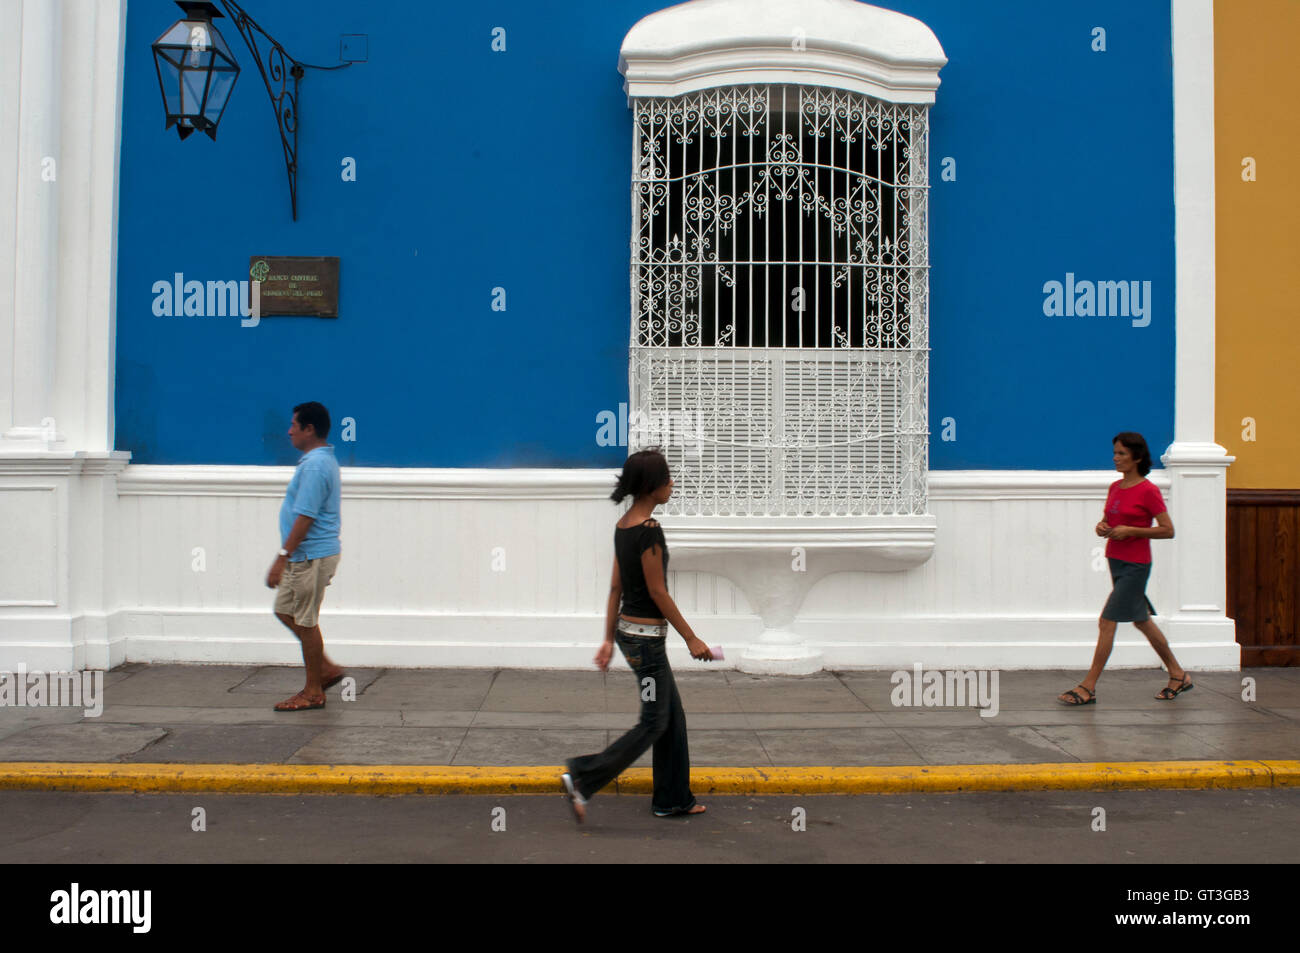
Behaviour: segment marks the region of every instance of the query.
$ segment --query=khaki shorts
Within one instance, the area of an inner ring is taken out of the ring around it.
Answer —
[[[297,625],[310,628],[318,624],[320,606],[323,600],[325,589],[330,583],[339,563],[340,553],[335,555],[297,562],[290,562],[285,566],[276,594],[274,610],[277,614],[291,615]]]

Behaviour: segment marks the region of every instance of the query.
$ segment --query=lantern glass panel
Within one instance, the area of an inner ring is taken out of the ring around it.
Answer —
[[[181,105],[180,114],[187,116],[199,116],[203,114],[204,108],[204,100],[207,89],[208,79],[208,72],[204,70],[184,70],[181,74]]]
[[[160,50],[156,61],[165,102],[166,113],[171,117],[179,114],[181,110],[180,91],[180,72],[178,64]]]
[[[237,70],[223,69],[213,70],[204,115],[214,125],[219,121],[238,74]]]
[[[214,26],[211,30],[212,45],[217,52],[233,65],[236,62],[230,48],[222,34],[215,27]]]
[[[183,20],[175,23],[155,42],[155,46],[162,45],[174,47],[190,47],[190,28],[195,25],[197,21],[187,21]]]

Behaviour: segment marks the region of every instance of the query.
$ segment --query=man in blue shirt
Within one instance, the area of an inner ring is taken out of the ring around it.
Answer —
[[[300,711],[325,707],[325,690],[343,679],[344,670],[326,657],[318,621],[320,605],[340,560],[340,471],[331,445],[326,442],[331,423],[327,408],[315,401],[296,405],[288,435],[294,447],[303,453],[286,491],[279,518],[282,547],[266,578],[268,587],[277,589],[274,613],[300,639],[306,672],[306,685],[301,692],[275,706],[276,711]]]

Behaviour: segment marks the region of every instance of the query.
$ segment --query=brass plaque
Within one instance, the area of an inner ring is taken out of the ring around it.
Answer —
[[[261,315],[307,315],[323,317],[338,317],[338,304],[340,257],[295,257],[251,256],[250,261],[249,282],[259,282],[259,310]],[[250,300],[255,291],[250,283]]]

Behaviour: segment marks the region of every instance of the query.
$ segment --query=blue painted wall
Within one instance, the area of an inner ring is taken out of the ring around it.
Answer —
[[[382,466],[618,466],[625,450],[596,445],[596,414],[627,400],[630,118],[616,61],[622,37],[639,18],[665,5],[657,0],[593,0],[548,5],[517,0],[479,5],[248,0],[251,14],[300,60],[336,63],[340,33],[368,34],[369,61],[335,72],[309,71],[302,87],[298,223],[291,222],[287,184],[273,114],[251,58],[228,21],[217,21],[243,68],[215,143],[199,133],[182,143],[165,125],[149,44],[180,15],[168,0],[132,0],[129,8],[119,210],[116,444],[138,463],[277,464],[297,459],[285,436],[292,404],[313,398],[356,422],[355,442],[330,435],[342,464]],[[1173,438],[1174,289],[1170,14],[1167,0],[990,0],[894,0],[892,7],[929,23],[950,57],[931,117],[931,468],[1108,469],[1113,432],[1140,429],[1158,454]],[[340,319],[271,317],[248,329],[235,317],[155,316],[155,281],[245,279],[251,254],[341,256]],[[1126,317],[1045,317],[1043,285],[1071,272],[1079,279],[1151,281],[1151,324],[1135,328]],[[491,30],[507,29],[507,52],[491,51]],[[508,292],[505,313],[489,307],[496,286]],[[940,180],[944,156],[956,160],[956,181]],[[343,157],[356,159],[356,182],[341,179]],[[1090,49],[1097,26],[1106,29],[1106,52]]]

